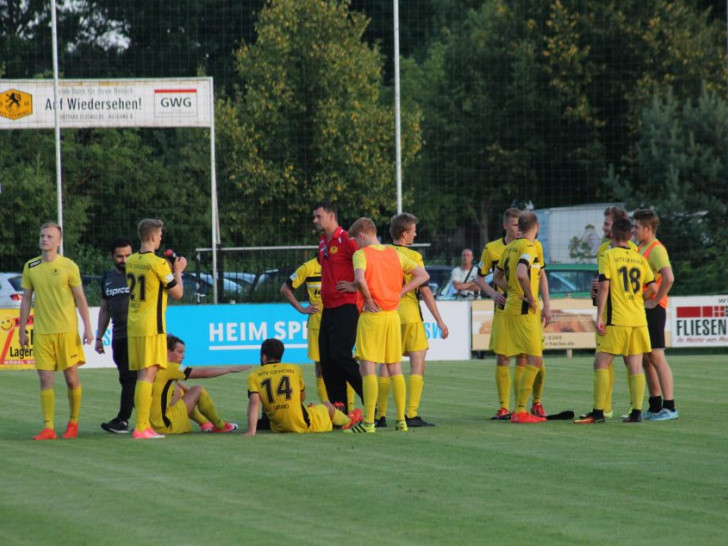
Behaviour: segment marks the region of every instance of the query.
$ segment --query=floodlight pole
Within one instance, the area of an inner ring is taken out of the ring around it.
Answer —
[[[214,96],[213,78],[209,78],[210,88],[209,106],[211,114],[210,134],[211,196],[211,211],[212,263],[213,285],[213,303],[217,305],[218,301],[218,249],[220,244],[219,223],[217,192],[216,167],[215,131]]]
[[[56,171],[57,211],[57,222],[62,228],[63,224],[62,178],[61,147],[61,137],[58,112],[60,99],[59,94],[59,81],[58,58],[56,7],[56,0],[51,0],[52,32],[52,60],[53,64],[54,94],[54,102],[53,106],[54,116],[55,142]],[[63,241],[62,239],[58,252],[63,256]]]
[[[401,123],[400,100],[400,80],[399,49],[399,17],[398,0],[393,0],[394,26],[394,77],[395,121],[396,172],[396,190],[397,194],[396,199],[397,213],[402,214],[402,168],[401,145]]]

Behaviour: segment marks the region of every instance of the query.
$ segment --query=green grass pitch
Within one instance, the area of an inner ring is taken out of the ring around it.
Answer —
[[[37,443],[29,439],[42,428],[37,377],[33,371],[0,372],[0,544],[109,544],[339,544],[416,545],[443,544],[725,544],[728,519],[728,431],[725,401],[728,385],[725,355],[691,356],[668,354],[675,376],[679,421],[628,425],[615,418],[600,426],[578,426],[566,421],[523,426],[487,420],[496,409],[493,359],[428,364],[421,414],[438,426],[399,434],[391,428],[369,435],[277,435],[265,432],[250,440],[239,435],[205,435],[198,433],[145,442],[106,433],[98,425],[116,414],[119,389],[115,370],[82,370],[83,402],[79,439]],[[578,413],[591,409],[591,357],[547,356],[547,381],[544,404],[548,412],[574,409]],[[204,381],[223,417],[245,426],[246,373]],[[68,413],[62,375],[56,374],[56,428],[62,432]],[[623,413],[627,406],[625,371],[619,362],[615,392],[615,413]],[[316,399],[312,366],[304,367],[311,400]]]

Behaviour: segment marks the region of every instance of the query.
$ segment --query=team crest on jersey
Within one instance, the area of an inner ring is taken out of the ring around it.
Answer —
[[[329,248],[329,252],[332,254],[336,254],[338,251],[338,247],[336,246],[332,246]]]
[[[56,268],[53,268],[51,274],[54,276],[59,276],[61,274],[60,269]]]

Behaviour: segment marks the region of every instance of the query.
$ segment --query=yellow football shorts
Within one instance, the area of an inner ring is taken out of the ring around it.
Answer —
[[[192,426],[187,411],[187,407],[183,399],[181,398],[171,406],[166,409],[166,416],[170,423],[168,427],[161,418],[161,415],[157,416],[151,420],[152,427],[156,432],[164,434],[182,434],[192,432]],[[154,403],[159,403],[159,400],[155,400]]]
[[[505,353],[498,353],[509,357],[524,354],[528,356],[542,356],[544,342],[540,314],[534,313],[530,313],[523,315],[513,315],[504,313],[501,327],[504,332]]]
[[[141,370],[152,366],[157,365],[161,368],[167,368],[167,338],[165,334],[159,334],[150,336],[128,336],[128,345],[129,353],[128,357],[130,370]]]
[[[634,327],[622,326],[606,326],[606,335],[602,336],[596,335],[596,351],[610,354],[627,356],[639,354],[648,353],[652,350],[647,326]]]
[[[319,339],[319,328],[314,329],[309,326],[307,329],[307,340],[308,350],[307,354],[309,359],[315,362],[320,362]]]
[[[375,313],[365,312],[360,315],[357,326],[355,353],[355,359],[378,363],[391,364],[400,362],[402,355],[402,346],[400,320],[397,310],[392,310]]]
[[[401,336],[403,352],[403,355],[407,356],[412,352],[427,350],[429,347],[423,321],[416,321],[418,322],[402,323],[401,326]]]
[[[329,432],[334,428],[326,405],[322,404],[317,404],[307,408],[310,424],[308,431],[312,433],[323,432]]]
[[[33,340],[33,351],[36,369],[47,371],[62,371],[76,365],[82,365],[86,362],[80,337],[78,332],[68,332],[70,333],[50,334],[40,334],[34,333]]]
[[[492,325],[489,343],[489,349],[497,355],[505,355],[507,350],[506,343],[506,334],[503,329],[504,313],[501,311],[496,310],[493,317]]]

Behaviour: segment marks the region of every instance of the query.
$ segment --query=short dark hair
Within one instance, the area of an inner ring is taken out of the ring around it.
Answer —
[[[417,224],[419,220],[415,215],[406,212],[394,216],[391,221],[389,231],[393,240],[399,239],[402,235],[405,232],[413,225]]]
[[[132,246],[131,242],[128,238],[124,237],[115,237],[111,242],[109,247],[109,251],[112,256],[117,248],[122,248],[128,246]]]
[[[538,219],[537,215],[533,212],[529,211],[523,211],[519,216],[518,225],[519,223],[519,229],[523,235],[524,234],[530,231],[535,226],[538,224]]]
[[[167,347],[168,351],[173,351],[178,343],[184,345],[185,345],[184,341],[182,340],[178,337],[174,335],[168,333],[167,338]]]
[[[322,208],[325,212],[329,213],[333,213],[335,217],[338,221],[338,210],[335,204],[328,200],[322,200],[317,203],[313,206],[313,211],[317,210],[318,208]]]
[[[635,221],[643,225],[651,227],[653,233],[656,233],[658,227],[660,222],[657,214],[653,210],[649,209],[638,209],[633,213],[633,217]]]
[[[627,212],[622,208],[618,206],[608,206],[604,212],[604,216],[610,216],[613,221],[624,218],[628,218]]]
[[[631,236],[632,223],[627,217],[614,219],[611,228],[611,232],[613,240],[620,242],[625,242],[629,240]]]
[[[279,340],[274,338],[270,338],[263,341],[261,345],[261,355],[265,355],[269,360],[274,360],[280,362],[282,358],[284,351],[284,344]]]

